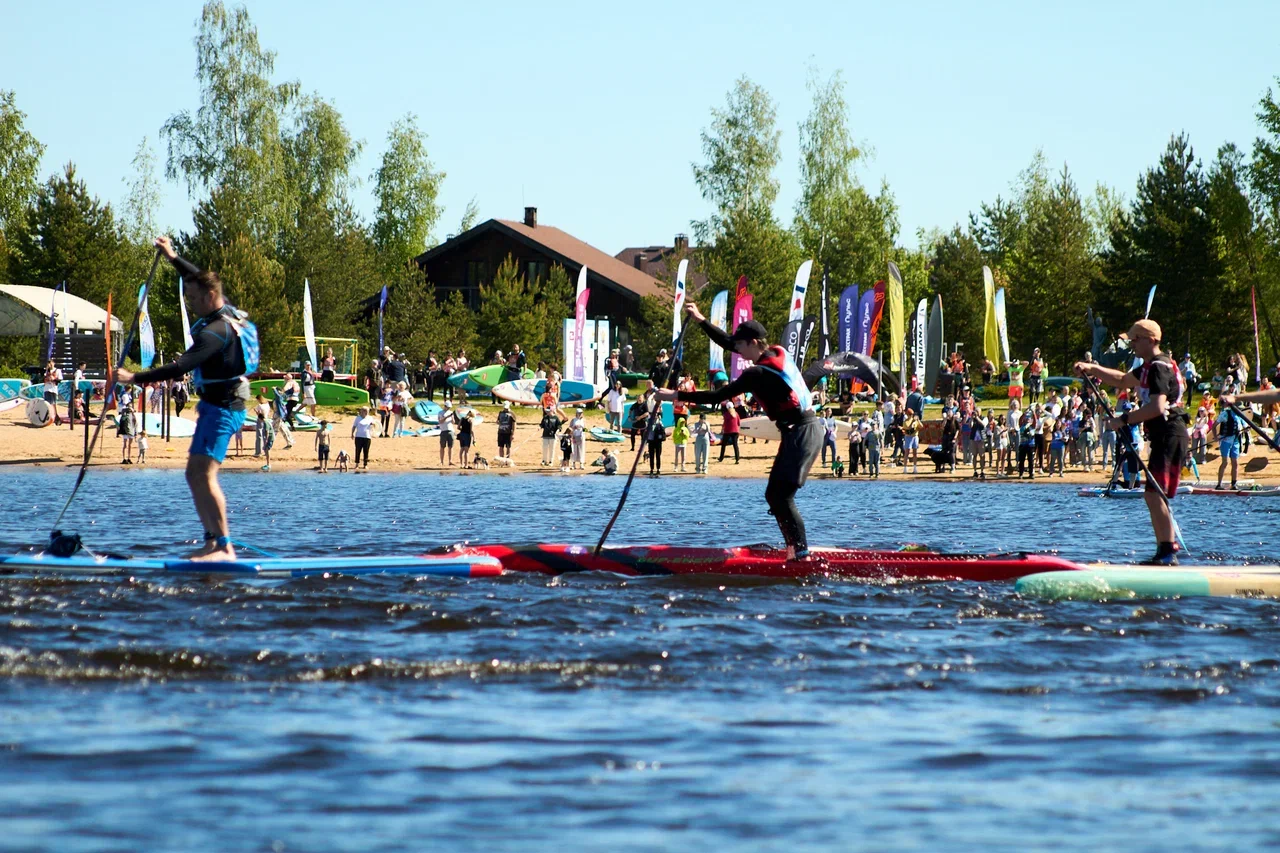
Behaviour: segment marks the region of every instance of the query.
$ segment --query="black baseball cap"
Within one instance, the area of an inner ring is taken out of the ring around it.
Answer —
[[[764,326],[759,322],[752,320],[741,321],[730,337],[731,343],[742,341],[763,340],[767,340],[767,333]]]

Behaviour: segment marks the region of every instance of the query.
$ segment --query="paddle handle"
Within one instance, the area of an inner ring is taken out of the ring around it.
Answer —
[[[621,513],[626,501],[640,462],[662,416],[662,408],[660,402],[651,414],[641,445],[636,454],[617,507],[606,526],[595,549],[595,555],[599,556],[610,533]],[[682,324],[680,332],[672,348],[672,353],[679,352],[686,334],[692,324],[687,317]],[[668,387],[677,379],[674,362],[671,371],[667,378]]]
[[[71,493],[58,515],[53,526],[53,531],[58,531],[62,519],[75,497],[85,477],[92,453],[95,448],[105,421],[106,413],[114,399],[116,386],[115,375],[124,364],[139,326],[142,307],[145,303],[146,296],[158,267],[162,252],[157,248],[146,280],[139,296],[137,309],[116,365],[114,369],[109,369],[107,380],[108,387],[102,407],[99,420],[92,437],[85,449],[84,459]],[[106,322],[110,325],[111,318],[107,317]]]

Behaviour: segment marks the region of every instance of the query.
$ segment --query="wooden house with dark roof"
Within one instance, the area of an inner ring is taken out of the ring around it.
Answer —
[[[614,256],[621,262],[662,281],[672,281],[680,261],[687,258],[690,262],[687,285],[690,292],[696,292],[706,284],[707,276],[700,271],[698,251],[690,248],[687,234],[676,234],[672,246],[627,247]]]
[[[536,208],[528,207],[523,221],[489,219],[414,258],[442,299],[452,292],[460,292],[473,311],[480,306],[480,285],[490,283],[499,267],[510,255],[531,282],[545,280],[552,266],[558,264],[564,267],[571,281],[575,281],[582,266],[587,266],[590,294],[586,315],[593,319],[609,318],[620,331],[639,316],[640,299],[647,296],[670,299],[670,289],[654,277],[554,227],[538,224]],[[562,308],[564,318],[572,316],[573,306],[571,302]]]

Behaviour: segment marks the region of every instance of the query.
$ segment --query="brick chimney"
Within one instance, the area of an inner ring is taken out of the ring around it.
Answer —
[[[679,254],[687,251],[689,243],[687,234],[681,233],[677,233],[674,238],[674,249],[677,254]]]
[[[637,253],[633,261],[635,269],[643,271],[644,270],[644,266],[647,260],[647,256],[643,253]]]
[[[524,224],[528,227],[533,228],[537,227],[537,207],[524,207]]]

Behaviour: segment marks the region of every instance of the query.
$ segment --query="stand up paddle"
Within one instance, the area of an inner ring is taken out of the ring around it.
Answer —
[[[123,367],[139,326],[142,308],[159,263],[161,252],[157,249],[147,278],[139,295],[138,306],[114,370],[109,371],[107,379],[107,392],[102,408],[102,412],[92,437],[85,451],[84,459],[72,491],[55,521],[50,534],[49,552],[56,556],[71,556],[80,546],[79,536],[74,534],[64,535],[59,526],[85,478],[92,454],[104,424],[106,412],[114,400],[116,387],[115,378],[116,372]],[[108,325],[111,318],[107,317]]]
[[[1173,513],[1169,498],[1160,484],[1152,474],[1133,443],[1132,436],[1127,427],[1117,431],[1117,435],[1128,452],[1132,453],[1152,490],[1160,497],[1169,513],[1175,537],[1184,552],[1191,553],[1184,540],[1178,523]],[[1081,377],[1094,396],[1095,400],[1110,420],[1115,418],[1114,411],[1105,395],[1094,378],[1086,374]]]
[[[650,408],[649,422],[640,448],[637,452],[617,507],[605,528],[594,552],[596,556],[600,554],[607,538],[623,509],[640,462],[658,423],[663,413],[659,404],[656,409]],[[680,352],[686,332],[693,323],[686,318],[682,323],[680,333],[671,349],[673,353]],[[671,388],[673,381],[678,381],[677,363],[673,363],[666,383]],[[651,406],[655,402],[652,398],[649,402]]]

